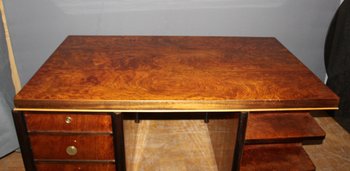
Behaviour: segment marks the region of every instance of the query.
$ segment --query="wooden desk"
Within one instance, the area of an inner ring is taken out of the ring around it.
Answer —
[[[260,115],[265,117],[265,125],[275,118],[296,118],[296,123],[302,125],[297,118],[303,115],[301,121],[310,119],[307,111],[316,110],[332,110],[337,109],[339,98],[329,89],[295,57],[274,38],[222,37],[172,37],[150,36],[69,36],[65,40],[16,96],[14,117],[27,170],[54,168],[66,169],[75,167],[119,170],[141,168],[133,166],[138,164],[125,162],[125,152],[131,144],[124,144],[124,139],[133,139],[122,129],[129,128],[130,122],[125,125],[128,119],[137,121],[145,119],[202,119],[207,121],[212,119],[231,118],[232,122],[217,123],[223,128],[236,124],[237,137],[234,141],[236,151],[222,156],[230,156],[234,164],[232,170],[239,169],[244,142],[254,144],[282,143],[278,148],[300,150],[299,145],[306,137],[325,137],[318,131],[314,134],[307,135],[309,127],[300,130],[306,134],[297,134],[288,133],[278,138],[256,138],[253,127],[248,125],[250,140],[245,139],[245,129],[248,113],[257,125]],[[250,153],[254,153],[257,146],[247,145],[243,155],[242,168],[249,168],[244,166],[254,159],[243,159]],[[215,160],[210,165],[221,163],[214,148]],[[194,128],[199,127],[200,123],[196,122],[186,126]],[[231,169],[232,163],[228,167],[215,169],[222,170]],[[229,142],[224,138],[220,145]],[[55,145],[44,149],[45,144]],[[310,125],[316,125],[311,117]],[[274,135],[280,131],[266,135]],[[172,128],[177,123],[171,123]],[[224,135],[229,138],[231,134]],[[152,126],[153,122],[147,122]]]

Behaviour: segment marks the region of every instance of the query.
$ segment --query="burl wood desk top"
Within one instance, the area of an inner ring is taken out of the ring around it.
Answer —
[[[253,111],[337,109],[338,104],[338,97],[330,90],[308,69],[280,43],[274,38],[222,37],[193,37],[131,36],[69,36],[64,41],[18,94],[15,98],[16,110],[36,110],[101,111],[105,110],[118,111]]]

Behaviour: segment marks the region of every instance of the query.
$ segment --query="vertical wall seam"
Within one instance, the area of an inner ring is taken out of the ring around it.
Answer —
[[[4,28],[6,41],[7,46],[8,50],[9,62],[10,62],[11,74],[12,79],[16,94],[17,93],[18,93],[21,88],[21,84],[17,68],[13,51],[12,45],[8,28],[7,23],[6,17],[2,0],[0,0],[0,11],[2,16],[2,20]]]

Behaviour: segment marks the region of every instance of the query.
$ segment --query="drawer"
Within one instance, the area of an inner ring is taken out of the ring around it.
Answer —
[[[38,134],[33,134],[29,136],[33,154],[34,159],[58,159],[63,160],[67,159],[82,160],[114,160],[114,156],[113,137],[112,135],[72,135]]]
[[[106,113],[96,113],[98,114],[92,113],[55,113],[45,112],[47,113],[41,112],[25,112],[25,116],[27,127],[28,132],[41,132],[39,131],[48,132],[52,131],[55,132],[63,131],[66,132],[105,132],[112,133],[112,125],[111,116]]]
[[[60,163],[42,162],[38,162],[37,164],[36,162],[36,167],[37,171],[81,171],[114,171],[116,170],[115,165],[114,163],[71,163],[62,162]]]

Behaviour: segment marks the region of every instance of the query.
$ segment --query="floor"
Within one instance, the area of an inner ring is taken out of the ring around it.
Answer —
[[[324,113],[314,113],[313,115],[318,123],[324,129],[326,133],[326,138],[322,144],[318,145],[305,145],[304,148],[316,166],[318,171],[350,171],[350,134],[346,131],[334,121],[335,120]],[[0,171],[20,171],[24,170],[21,157],[21,153],[17,152],[12,153],[0,159]]]
[[[350,134],[344,129],[336,122],[335,122],[333,118],[323,113],[315,113],[313,116],[326,133],[326,138],[321,145],[305,145],[304,148],[309,155],[311,159],[314,163],[318,171],[350,171]]]

